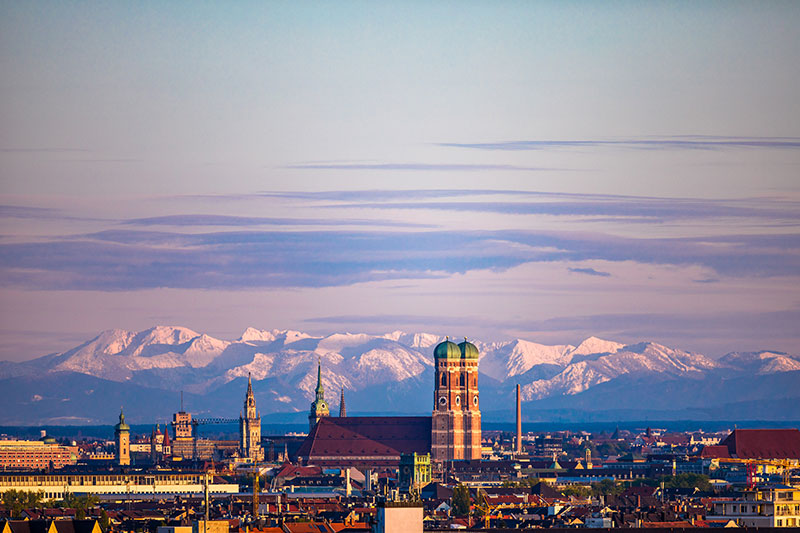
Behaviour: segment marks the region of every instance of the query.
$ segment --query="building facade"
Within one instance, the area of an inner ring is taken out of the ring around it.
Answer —
[[[57,469],[67,465],[75,464],[77,457],[77,449],[59,445],[54,442],[44,441],[0,440],[0,468],[7,469],[43,469],[51,467]]]
[[[52,473],[8,471],[0,472],[0,494],[10,490],[30,492],[43,492],[44,499],[63,499],[66,494],[87,494],[107,498],[115,496],[125,499],[141,497],[185,495],[190,496],[201,496],[205,489],[205,472],[169,471],[170,470],[126,472],[103,470],[99,471],[65,472]],[[208,481],[209,492],[213,494],[234,494],[239,492],[239,485],[219,476],[209,476]]]
[[[713,511],[707,517],[713,520],[734,520],[739,526],[752,527],[787,527],[794,528],[800,526],[800,490],[789,486],[768,486],[744,492],[741,498],[718,500],[713,501]]]
[[[405,493],[416,492],[418,494],[422,487],[430,483],[432,478],[430,459],[430,454],[422,454],[413,453],[409,454],[403,454],[400,459],[399,470],[399,481],[398,485],[400,492]]]
[[[261,422],[260,415],[256,409],[256,404],[252,387],[252,383],[250,375],[248,375],[248,386],[244,402],[244,412],[240,414],[239,424],[240,430],[240,441],[239,452],[241,457],[250,459],[256,462],[264,460],[264,453],[261,443]]]
[[[479,353],[476,347],[466,340],[458,345],[448,339],[436,346],[434,351],[435,367],[434,406],[432,417],[432,442],[431,457],[433,461],[440,464],[448,461],[481,460],[481,420],[478,384],[478,365]]]

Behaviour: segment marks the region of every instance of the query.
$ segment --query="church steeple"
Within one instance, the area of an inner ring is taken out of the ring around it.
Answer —
[[[342,387],[341,391],[340,400],[339,417],[346,417],[346,408],[344,394],[344,388]]]
[[[318,360],[318,369],[317,384],[315,390],[316,396],[316,400],[321,401],[319,400],[324,400],[324,391],[321,380],[321,361]]]
[[[250,373],[248,373],[248,385],[247,389],[244,403],[244,407],[245,417],[249,419],[254,419],[258,417],[256,409],[256,403],[252,387],[252,381]]]
[[[244,402],[244,414],[240,416],[240,455],[251,459],[256,462],[263,459],[263,450],[261,447],[261,420],[256,408],[256,402],[252,386],[252,377],[248,372],[248,384]]]
[[[308,418],[309,420],[309,432],[311,432],[319,419],[322,417],[329,416],[329,409],[327,404],[324,399],[324,391],[321,380],[321,361],[318,360],[318,367],[317,384],[315,390],[315,400],[312,402]]]

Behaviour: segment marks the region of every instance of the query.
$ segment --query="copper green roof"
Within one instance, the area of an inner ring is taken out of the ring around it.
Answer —
[[[445,341],[437,345],[434,351],[434,355],[435,359],[461,359],[461,350],[455,343],[445,340]]]
[[[460,352],[462,358],[469,359],[479,359],[479,352],[476,346],[469,342],[465,339],[463,342],[458,345]]]
[[[125,419],[124,414],[121,409],[119,419],[119,423],[115,426],[115,430],[118,431],[130,431],[130,426],[125,423]]]

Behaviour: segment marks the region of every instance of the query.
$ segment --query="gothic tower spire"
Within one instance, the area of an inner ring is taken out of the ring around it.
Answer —
[[[248,384],[244,402],[244,414],[240,416],[240,456],[249,458],[255,462],[263,460],[263,450],[261,447],[261,420],[256,408],[256,403],[252,387],[252,379],[250,373],[248,373]]]
[[[324,390],[321,381],[321,362],[322,361],[318,360],[318,369],[317,384],[315,390],[317,400],[324,400]]]
[[[339,417],[346,417],[346,408],[344,394],[344,388],[342,387],[341,391],[340,400]]]
[[[312,402],[308,418],[309,420],[309,432],[311,432],[318,421],[322,417],[329,416],[329,409],[324,397],[324,391],[321,380],[321,361],[318,359],[318,367],[317,384],[315,390],[315,400]]]

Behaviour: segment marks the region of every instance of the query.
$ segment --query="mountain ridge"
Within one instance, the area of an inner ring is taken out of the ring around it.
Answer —
[[[139,332],[109,329],[72,349],[21,363],[0,364],[0,381],[25,380],[34,391],[31,396],[50,397],[34,390],[59,386],[55,375],[68,376],[72,381],[84,383],[75,376],[88,376],[104,383],[130,384],[130,394],[136,394],[136,387],[163,392],[149,395],[167,397],[182,389],[193,396],[198,405],[219,405],[217,415],[230,416],[230,409],[239,409],[242,396],[234,391],[249,375],[253,378],[260,410],[264,413],[304,411],[313,397],[317,362],[321,362],[323,386],[334,402],[340,389],[345,389],[349,405],[365,404],[367,412],[391,409],[419,413],[430,409],[433,379],[433,347],[445,337],[432,333],[393,331],[385,334],[339,333],[317,336],[294,330],[246,328],[237,340],[224,340],[180,326],[157,326]],[[619,389],[633,402],[639,387],[642,397],[652,397],[652,390],[663,386],[666,402],[656,401],[662,410],[669,405],[670,383],[679,382],[683,395],[693,387],[732,391],[719,384],[726,380],[748,379],[762,381],[800,371],[800,356],[774,351],[732,352],[715,361],[700,354],[645,341],[630,345],[590,336],[576,346],[540,344],[523,338],[491,343],[473,339],[480,352],[482,410],[491,411],[510,404],[516,383],[520,384],[525,405],[569,406],[582,397],[617,383],[633,390]],[[0,423],[8,423],[10,409],[21,409],[34,419],[57,418],[58,403],[48,408],[48,416],[37,414],[37,400],[7,402],[0,417]],[[62,393],[61,417],[76,416],[80,391]],[[598,405],[584,404],[582,409],[600,409],[615,402],[600,394]],[[779,389],[763,400],[783,398]],[[691,408],[677,396],[674,405]],[[635,405],[646,410],[648,405]]]

